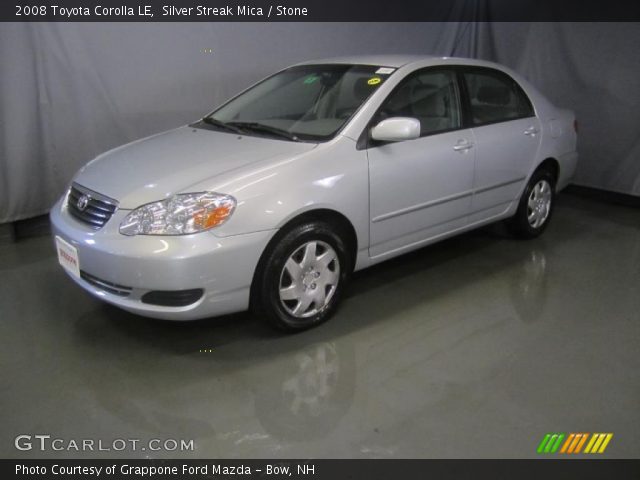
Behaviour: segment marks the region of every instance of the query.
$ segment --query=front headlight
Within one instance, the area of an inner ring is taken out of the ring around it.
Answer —
[[[205,231],[222,224],[230,217],[236,205],[236,201],[232,196],[210,192],[179,194],[167,199],[143,205],[130,212],[121,222],[119,232],[125,235],[185,235]]]

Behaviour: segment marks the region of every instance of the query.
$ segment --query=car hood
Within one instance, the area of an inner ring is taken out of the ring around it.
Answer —
[[[201,184],[220,175],[239,170],[246,169],[249,165],[296,156],[314,148],[316,144],[242,135],[189,127],[182,127],[127,144],[98,156],[79,171],[73,181],[87,188],[117,200],[121,209],[133,209],[143,204],[169,197],[177,193],[186,193],[192,185]]]

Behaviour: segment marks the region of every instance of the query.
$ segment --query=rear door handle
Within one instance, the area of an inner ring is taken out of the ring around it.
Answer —
[[[453,146],[453,150],[456,151],[460,152],[465,151],[470,149],[474,147],[473,143],[463,139],[464,140],[459,140],[456,145]]]
[[[526,135],[530,136],[534,136],[539,133],[539,130],[534,126],[532,126],[528,128],[523,132]]]

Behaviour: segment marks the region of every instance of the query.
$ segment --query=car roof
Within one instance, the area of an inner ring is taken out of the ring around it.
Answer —
[[[384,66],[398,68],[404,65],[415,62],[425,60],[434,60],[441,57],[430,55],[405,55],[393,54],[391,55],[361,55],[334,57],[320,59],[309,61],[301,62],[295,65],[331,64],[348,64],[363,65]]]
[[[504,66],[489,61],[467,58],[430,55],[403,55],[394,54],[390,55],[363,55],[345,56],[320,59],[302,62],[295,65],[345,64],[381,66],[399,68],[406,65],[414,63],[429,63],[433,65],[443,65],[450,64],[471,65],[504,68]]]

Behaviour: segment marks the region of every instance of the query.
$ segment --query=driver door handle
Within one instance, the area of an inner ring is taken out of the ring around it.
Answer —
[[[539,130],[534,126],[532,126],[528,128],[523,132],[526,135],[530,136],[534,136],[539,133]]]
[[[473,143],[472,143],[465,139],[462,139],[457,142],[453,147],[453,151],[463,152],[470,149],[474,147]]]

